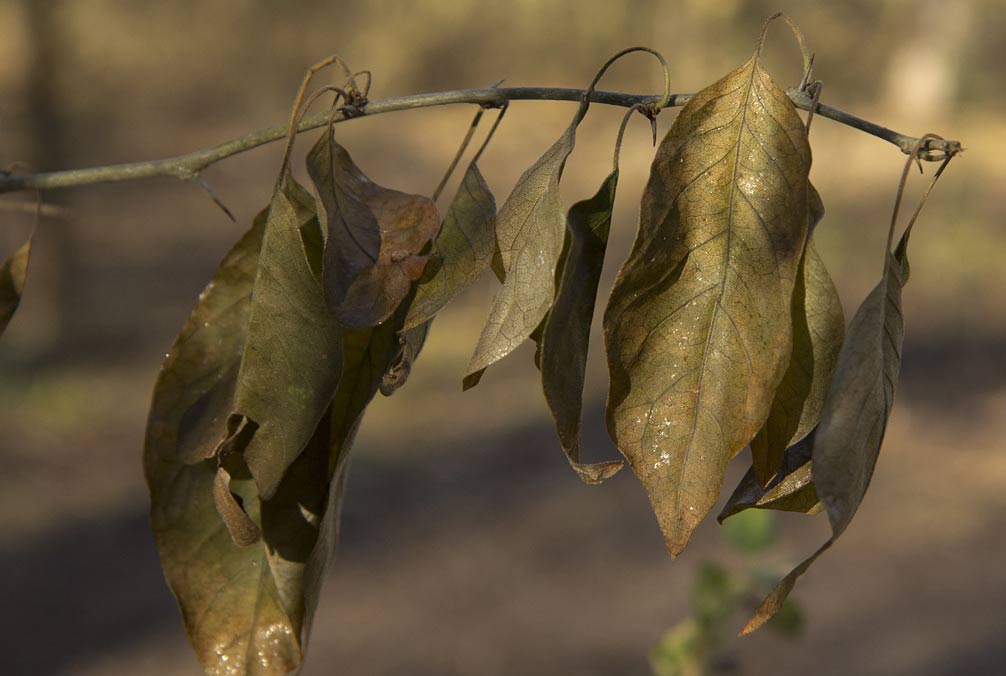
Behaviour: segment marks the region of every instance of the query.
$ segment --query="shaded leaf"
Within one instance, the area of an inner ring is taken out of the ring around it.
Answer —
[[[340,378],[342,363],[341,328],[328,311],[320,284],[310,266],[301,232],[317,228],[313,208],[297,207],[292,200],[307,193],[289,176],[283,189],[274,196],[267,219],[258,269],[253,288],[247,333],[234,395],[233,415],[251,420],[258,426],[246,444],[233,450],[242,454],[263,498],[271,498],[285,471],[303,450],[331,402]]]
[[[741,633],[749,633],[762,625],[779,610],[798,579],[822,553],[832,545],[848,526],[856,512],[870,483],[892,406],[900,367],[904,328],[900,296],[909,276],[907,246],[911,229],[904,233],[893,255],[888,251],[883,277],[859,308],[850,325],[845,343],[840,353],[832,385],[828,393],[820,423],[815,433],[812,447],[813,479],[816,490],[827,511],[832,530],[832,537],[806,560],[782,579],[760,606]]]
[[[595,301],[606,249],[618,176],[617,166],[604,181],[595,196],[572,205],[568,213],[566,239],[558,266],[560,270],[554,302],[541,328],[537,360],[541,369],[544,394],[553,416],[561,443],[571,465],[587,484],[598,484],[622,468],[622,461],[583,463],[579,462],[579,443],[587,354]]]
[[[0,336],[4,332],[19,306],[25,283],[33,236],[0,266]]]
[[[817,252],[812,239],[808,239],[798,273],[792,301],[793,345],[789,366],[776,392],[769,416],[763,427],[751,442],[752,460],[755,477],[761,485],[767,485],[779,469],[787,449],[807,436],[817,425],[844,336],[845,322],[840,298],[823,262]],[[817,190],[810,186],[811,205],[809,226],[812,230],[824,213]]]
[[[791,298],[807,231],[807,192],[810,152],[803,123],[781,88],[771,80],[756,56],[688,101],[657,151],[642,202],[639,231],[635,244],[615,283],[604,320],[611,383],[607,419],[609,432],[646,488],[672,557],[682,551],[696,526],[715,503],[728,462],[748,444],[766,420],[775,391],[787,367],[791,348]]]
[[[494,222],[496,211],[495,199],[477,165],[473,161],[468,167],[439,232],[433,242],[433,253],[420,280],[404,328],[410,329],[424,323],[437,314],[454,296],[481,276],[492,260],[495,245]]]
[[[344,326],[356,328],[375,326],[386,320],[409,293],[413,283],[422,276],[428,257],[420,254],[437,231],[439,219],[435,205],[429,198],[384,188],[370,181],[355,164],[345,149],[335,141],[333,127],[329,126],[307,155],[307,167],[327,214],[327,233],[324,272],[325,297],[332,312]]]
[[[511,194],[500,209],[496,219],[496,240],[499,250],[498,264],[493,267],[503,286],[495,298],[487,321],[469,364],[463,386],[465,390],[477,384],[486,368],[511,352],[532,334],[550,309],[555,293],[555,274],[564,239],[566,220],[559,192],[559,184],[566,160],[573,150],[577,126],[586,114],[587,102],[582,102],[572,122],[563,134],[518,180]]]
[[[717,518],[721,523],[729,517],[749,508],[767,509],[812,514],[818,513],[822,508],[812,481],[811,462],[813,434],[803,439],[787,451],[781,468],[778,473],[765,488],[756,480],[753,468],[749,469],[727,501],[723,509]]]

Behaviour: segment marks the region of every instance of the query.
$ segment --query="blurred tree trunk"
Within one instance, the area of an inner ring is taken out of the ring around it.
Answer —
[[[70,67],[72,55],[66,44],[66,38],[59,14],[64,5],[63,0],[22,0],[28,38],[28,67],[25,96],[30,127],[31,165],[34,170],[47,171],[69,168],[66,140],[65,106],[60,93],[58,73],[62,69]],[[65,356],[75,333],[74,288],[79,281],[80,258],[72,218],[42,222],[36,236],[35,261],[32,272],[32,292],[34,311],[33,352],[41,359],[46,352],[58,351]],[[48,203],[67,204],[67,195],[60,190],[43,196]]]

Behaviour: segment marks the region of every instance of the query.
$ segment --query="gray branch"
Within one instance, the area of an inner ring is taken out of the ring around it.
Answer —
[[[288,131],[286,124],[254,131],[244,136],[215,146],[170,158],[81,169],[22,175],[0,174],[0,193],[37,189],[46,190],[154,177],[172,177],[185,180],[195,179],[203,169],[222,160],[285,137]],[[429,93],[371,101],[362,108],[342,107],[335,113],[335,123],[360,117],[413,109],[454,104],[474,104],[497,108],[508,101],[527,100],[579,101],[586,94],[586,90],[563,88],[488,88]],[[814,113],[878,137],[893,144],[906,154],[911,152],[919,140],[819,103]],[[593,90],[589,96],[591,102],[624,107],[654,103],[661,97],[654,95],[637,95]],[[940,160],[947,155],[959,151],[961,145],[955,141],[929,141],[920,158],[928,160]],[[299,128],[304,131],[322,127],[330,121],[331,113],[323,112],[304,119]],[[810,97],[800,91],[788,91],[789,97],[798,108],[809,110],[814,105]],[[682,106],[691,98],[692,94],[673,94],[666,107]]]

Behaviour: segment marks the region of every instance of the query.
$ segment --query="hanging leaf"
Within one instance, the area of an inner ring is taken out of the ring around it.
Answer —
[[[477,384],[486,368],[511,352],[532,334],[544,318],[552,303],[555,293],[555,272],[562,248],[566,224],[559,191],[559,184],[566,160],[574,148],[576,130],[586,113],[587,104],[584,100],[564,133],[520,178],[496,217],[496,240],[499,250],[499,265],[492,266],[503,285],[494,300],[488,320],[469,364],[463,386],[466,390]]]
[[[437,231],[439,219],[435,205],[429,198],[384,188],[370,181],[355,164],[345,149],[334,140],[334,127],[330,125],[308,153],[307,167],[327,214],[327,237],[325,253],[324,287],[328,306],[339,321],[346,326],[356,328],[375,326],[386,320],[409,293],[413,283],[422,276],[428,257],[420,254]]]
[[[481,276],[492,260],[495,243],[494,222],[496,211],[495,199],[476,163],[472,162],[468,167],[432,247],[433,253],[420,280],[404,328],[411,329],[433,318],[454,296]]]
[[[807,192],[810,152],[803,123],[783,90],[766,74],[757,52],[749,61],[691,99],[681,112],[657,152],[642,202],[639,232],[633,248],[616,281],[604,319],[611,384],[608,403],[608,431],[645,486],[672,557],[683,551],[694,529],[716,501],[728,462],[750,442],[767,418],[774,393],[786,369],[792,347],[790,306],[807,230]]]
[[[792,301],[793,333],[793,348],[788,368],[778,388],[766,423],[751,442],[752,459],[755,478],[763,486],[767,485],[779,469],[788,448],[806,437],[817,425],[844,336],[845,321],[840,298],[823,262],[817,252],[812,239],[808,240],[798,273]],[[810,186],[810,230],[814,228],[824,212],[820,197],[814,187]]]
[[[811,452],[813,441],[812,433],[787,450],[783,463],[777,475],[763,488],[756,479],[753,468],[749,469],[731,495],[717,519],[721,523],[729,517],[750,508],[766,509],[813,514],[818,513],[822,508],[812,481],[811,464]]]
[[[598,484],[622,468],[622,461],[583,463],[579,462],[579,441],[587,354],[595,301],[606,249],[618,176],[617,164],[593,197],[574,204],[568,212],[566,238],[559,264],[559,277],[554,302],[544,322],[539,343],[540,364],[544,394],[555,421],[559,437],[570,464],[587,484]]]
[[[0,335],[2,335],[19,306],[25,283],[33,236],[0,266]]]
[[[826,509],[832,529],[832,537],[806,560],[782,579],[760,606],[741,632],[746,634],[760,627],[779,610],[798,579],[822,553],[828,549],[846,529],[856,512],[870,483],[893,402],[900,366],[904,330],[900,296],[909,276],[907,246],[911,230],[905,232],[893,255],[888,253],[882,279],[862,304],[851,322],[846,340],[839,355],[833,382],[827,396],[820,423],[814,436],[812,452],[813,479],[817,493]]]
[[[304,189],[288,176],[283,190],[275,195],[269,210],[251,302],[248,330],[234,395],[233,415],[253,422],[257,427],[246,443],[230,450],[242,454],[263,498],[271,497],[288,467],[300,455],[331,402],[340,377],[342,362],[341,328],[328,311],[320,284],[310,266],[311,255],[306,254],[302,231],[319,228],[313,208],[303,203]],[[215,451],[217,455],[232,436],[228,435]],[[239,426],[232,421],[230,433]]]

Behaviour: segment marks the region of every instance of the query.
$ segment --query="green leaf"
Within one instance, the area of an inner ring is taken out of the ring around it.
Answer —
[[[672,557],[683,551],[694,529],[716,502],[728,462],[751,441],[768,416],[774,393],[787,367],[791,350],[791,298],[806,238],[810,152],[803,123],[784,91],[765,72],[756,53],[748,62],[698,94],[684,107],[657,151],[642,202],[639,231],[634,247],[616,279],[604,320],[611,383],[607,411],[608,430],[646,489]]]
[[[466,390],[477,384],[486,368],[511,352],[530,336],[539,325],[551,307],[555,293],[555,274],[563,243],[566,226],[566,219],[559,192],[559,184],[566,160],[574,148],[576,128],[587,112],[587,104],[585,100],[580,106],[572,122],[563,134],[520,178],[496,217],[496,237],[502,270],[493,267],[498,277],[502,273],[502,287],[495,298],[487,321],[469,364],[463,386]]]
[[[776,541],[776,524],[771,514],[757,511],[750,511],[726,522],[724,530],[725,539],[733,548],[746,552],[754,552],[761,551],[771,546]]]
[[[410,329],[424,323],[435,316],[452,298],[482,275],[492,259],[495,245],[494,224],[496,212],[495,199],[476,163],[472,162],[468,167],[439,232],[433,242],[433,254],[421,278],[405,324],[405,329]]]
[[[817,425],[844,336],[845,321],[840,298],[823,262],[809,237],[799,270],[792,300],[793,334],[792,355],[786,372],[777,390],[767,421],[751,443],[752,459],[756,480],[766,486],[779,469],[787,449],[807,436]],[[824,212],[818,192],[810,185],[810,226],[812,230]]]
[[[862,501],[873,474],[893,402],[900,366],[904,330],[901,302],[902,290],[909,278],[907,246],[911,230],[907,229],[893,254],[887,253],[883,277],[859,308],[850,325],[845,343],[840,353],[834,377],[813,442],[812,469],[815,488],[827,512],[832,530],[832,537],[812,555],[783,578],[763,602],[744,628],[742,634],[754,631],[779,611],[797,580],[823,552],[827,550],[847,528]]]
[[[593,197],[574,204],[567,215],[567,232],[559,267],[560,271],[554,303],[545,320],[539,344],[540,364],[544,394],[555,421],[559,437],[569,462],[585,483],[598,484],[622,468],[622,461],[583,463],[579,462],[579,443],[587,354],[595,301],[606,249],[618,176],[617,166],[606,179]]]
[[[329,312],[318,280],[311,268],[301,232],[318,228],[313,209],[297,208],[293,200],[307,192],[288,176],[284,189],[274,196],[266,222],[261,254],[252,294],[248,328],[234,395],[233,416],[246,419],[257,425],[246,444],[238,444],[230,451],[242,454],[263,498],[271,497],[288,467],[302,452],[332,400],[339,381],[342,365],[341,328]],[[231,437],[227,436],[217,450],[218,454]]]
[[[308,153],[307,167],[327,214],[327,237],[325,253],[324,280],[325,296],[332,313],[345,326],[356,328],[376,326],[390,317],[423,274],[428,256],[420,255],[437,231],[439,220],[435,204],[428,198],[385,188],[371,182],[355,164],[345,149],[335,141],[333,127],[329,127]]]
[[[749,508],[766,509],[813,514],[818,513],[822,508],[812,481],[811,458],[811,451],[813,443],[813,433],[787,450],[782,466],[774,479],[765,488],[756,480],[753,468],[749,469],[732,494],[717,519],[722,523],[727,518]]]
[[[0,335],[2,335],[19,306],[25,283],[33,236],[0,266]]]

